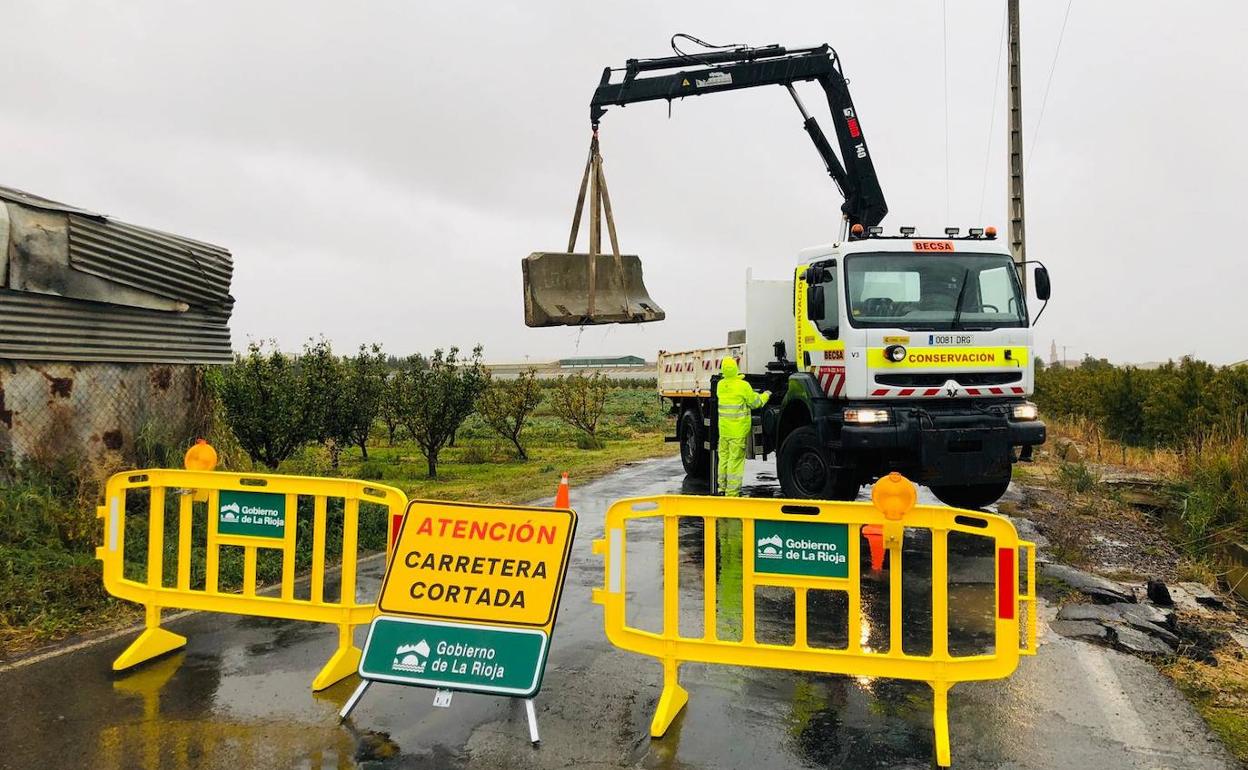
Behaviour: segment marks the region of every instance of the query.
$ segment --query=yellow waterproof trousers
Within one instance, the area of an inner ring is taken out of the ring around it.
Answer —
[[[725,496],[740,497],[745,467],[746,437],[734,438],[720,434],[717,447],[718,459],[718,491]]]

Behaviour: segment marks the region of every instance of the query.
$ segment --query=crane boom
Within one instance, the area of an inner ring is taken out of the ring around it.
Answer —
[[[650,101],[676,99],[768,85],[786,85],[803,116],[804,127],[844,199],[842,212],[850,225],[876,226],[887,214],[887,207],[850,93],[835,50],[826,44],[813,48],[787,49],[781,46],[741,47],[650,59],[629,59],[622,70],[605,69],[591,101],[590,118],[595,130],[608,107]],[[831,111],[840,154],[839,159],[817,121],[808,113],[792,85],[813,80],[823,88]],[[620,82],[612,82],[614,73],[623,71]]]

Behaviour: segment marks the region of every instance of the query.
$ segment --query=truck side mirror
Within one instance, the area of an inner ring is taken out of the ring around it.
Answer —
[[[1042,301],[1049,301],[1051,294],[1051,286],[1049,274],[1047,270],[1044,266],[1038,266],[1034,274],[1035,289],[1037,298]]]
[[[823,320],[824,304],[825,299],[824,294],[824,286],[817,284],[812,284],[807,287],[807,318],[812,321],[816,321]]]

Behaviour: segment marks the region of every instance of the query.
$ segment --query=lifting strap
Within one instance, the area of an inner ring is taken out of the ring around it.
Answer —
[[[567,250],[569,254],[574,253],[583,211],[588,191],[590,202],[588,273],[588,315],[592,317],[595,312],[596,274],[597,257],[601,252],[601,226],[604,213],[615,265],[622,286],[626,286],[623,267],[599,146],[598,132],[595,128],[592,136],[586,165],[580,185]]]

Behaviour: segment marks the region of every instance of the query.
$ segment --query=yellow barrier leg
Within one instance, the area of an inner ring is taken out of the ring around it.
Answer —
[[[160,606],[147,605],[145,609],[145,630],[114,661],[112,667],[114,671],[127,669],[154,658],[185,646],[187,639],[180,635],[175,634],[160,627]]]
[[[678,683],[678,662],[669,658],[664,660],[664,686],[651,725],[651,736],[655,738],[662,737],[676,717],[688,702],[688,692]]]
[[[953,684],[948,682],[930,682],[933,689],[933,721],[937,764],[941,767],[949,767],[951,763],[951,753],[948,720],[948,692]]]
[[[318,674],[311,684],[313,692],[323,690],[357,672],[362,654],[362,650],[354,645],[352,628],[351,624],[341,624],[339,628],[339,646],[333,655]]]

